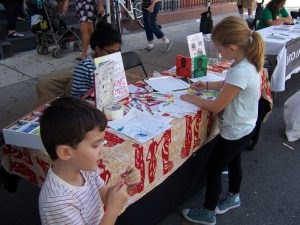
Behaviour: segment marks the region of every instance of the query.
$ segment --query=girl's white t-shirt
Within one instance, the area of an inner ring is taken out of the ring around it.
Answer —
[[[243,60],[228,70],[227,75],[226,73],[225,83],[233,85],[239,87],[240,91],[236,97],[218,114],[220,127],[220,134],[224,139],[231,140],[237,140],[251,133],[253,130],[256,124],[258,113],[258,102],[261,95],[260,88],[261,84],[261,80],[260,75],[256,70],[255,66],[246,59]]]

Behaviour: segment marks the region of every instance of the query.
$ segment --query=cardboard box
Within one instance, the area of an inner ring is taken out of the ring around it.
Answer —
[[[176,73],[179,77],[180,76],[188,78],[195,78],[203,76],[206,76],[207,72],[208,59],[207,59],[206,55],[198,55],[192,58],[187,56],[177,55],[176,58]]]
[[[20,124],[18,121],[1,130],[3,131],[4,140],[6,144],[15,145],[17,146],[30,148],[37,149],[45,149],[42,143],[42,141],[39,132],[36,131],[39,130],[39,124],[36,122],[27,122],[23,121],[21,122],[25,124]]]
[[[44,110],[48,105],[48,103],[37,108],[33,111],[22,117],[16,121],[2,129],[4,140],[6,144],[7,144],[35,149],[45,149],[42,142],[39,129],[40,129],[39,122],[40,117],[42,114]]]

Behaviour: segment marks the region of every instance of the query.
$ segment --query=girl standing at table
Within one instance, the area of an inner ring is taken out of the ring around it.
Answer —
[[[213,82],[197,82],[190,86],[195,90],[220,90],[218,97],[214,100],[206,100],[196,95],[188,94],[182,95],[181,99],[192,103],[204,109],[214,112],[218,114],[220,132],[215,141],[215,145],[207,165],[206,192],[205,201],[202,207],[191,209],[184,209],[183,212],[184,217],[191,222],[209,224],[216,224],[215,214],[222,214],[233,208],[240,206],[240,200],[239,196],[242,177],[241,158],[241,153],[243,148],[250,139],[257,120],[258,110],[258,103],[260,96],[260,72],[263,68],[265,47],[264,42],[260,35],[256,32],[249,29],[245,21],[238,17],[231,16],[224,19],[214,27],[212,34],[212,39],[216,47],[225,60],[233,60],[233,64],[227,73],[225,81]],[[222,171],[228,167],[229,187],[228,193],[223,196],[219,201],[219,196],[221,192],[221,177]]]
[[[286,2],[286,0],[271,0],[266,6],[263,12],[258,25],[257,30],[265,28],[269,26],[279,25],[286,24],[293,24],[293,20],[291,16],[288,13],[284,6]]]

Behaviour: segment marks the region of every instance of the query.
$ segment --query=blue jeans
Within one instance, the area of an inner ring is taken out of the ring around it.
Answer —
[[[162,4],[161,1],[155,3],[154,9],[152,13],[148,11],[145,9],[143,9],[143,15],[144,27],[146,34],[147,40],[149,41],[153,41],[154,39],[154,34],[158,39],[162,39],[160,38],[164,37],[164,33],[162,32],[160,28],[156,22],[157,15],[160,9]]]

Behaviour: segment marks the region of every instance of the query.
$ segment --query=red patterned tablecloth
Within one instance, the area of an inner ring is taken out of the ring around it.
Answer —
[[[114,184],[120,180],[120,176],[125,170],[127,166],[132,165],[136,167],[139,171],[141,176],[140,182],[131,194],[127,205],[132,204],[165,180],[171,174],[178,168],[197,150],[218,133],[215,116],[211,113],[205,110],[199,110],[196,115],[189,115],[182,118],[176,118],[171,122],[172,128],[168,130],[156,137],[142,144],[120,134],[107,129],[104,137],[108,141],[104,148],[104,155],[103,160],[100,160],[98,164],[101,176],[107,184]],[[8,145],[3,145],[2,150],[1,165],[10,173],[15,174],[27,180],[36,185],[41,186],[44,180],[51,161],[46,151],[39,149],[32,149]]]

